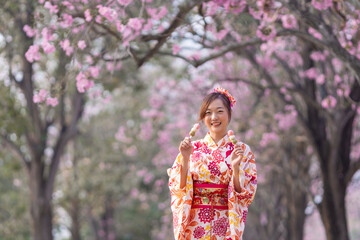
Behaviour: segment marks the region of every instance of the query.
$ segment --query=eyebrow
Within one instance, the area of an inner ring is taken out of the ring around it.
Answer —
[[[224,109],[224,107],[218,107],[215,109]],[[206,108],[208,109],[205,111],[212,110],[210,108]]]

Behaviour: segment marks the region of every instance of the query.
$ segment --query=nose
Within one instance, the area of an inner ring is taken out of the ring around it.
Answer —
[[[214,120],[218,119],[217,118],[217,113],[215,112],[214,111],[211,115],[211,119]]]

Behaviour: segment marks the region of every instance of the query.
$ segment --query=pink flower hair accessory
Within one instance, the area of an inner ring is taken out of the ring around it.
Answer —
[[[230,102],[231,108],[235,105],[236,102],[234,98],[228,91],[229,90],[226,90],[220,87],[216,88],[212,91],[214,92],[218,92],[223,94],[227,96]]]

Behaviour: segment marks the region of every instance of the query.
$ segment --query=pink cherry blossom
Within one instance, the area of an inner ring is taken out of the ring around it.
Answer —
[[[164,113],[159,111],[155,109],[151,109],[149,110],[145,109],[141,111],[141,114],[142,118],[148,119],[155,118],[162,118],[164,115]]]
[[[316,79],[317,75],[318,75],[317,70],[317,69],[313,67],[314,68],[311,68],[305,71],[305,75],[310,79]]]
[[[93,78],[97,78],[99,76],[100,68],[99,66],[92,66],[88,68],[90,69],[89,70],[90,74]]]
[[[97,15],[95,19],[95,22],[99,24],[103,23],[102,22],[102,17],[99,15]]]
[[[220,31],[217,35],[217,40],[221,41],[222,40],[225,38],[229,31],[226,29],[224,29]]]
[[[355,55],[356,53],[356,49],[351,41],[340,41],[341,44],[343,48],[345,48],[350,54]]]
[[[337,84],[341,83],[342,81],[341,77],[337,74],[334,76],[334,83]]]
[[[157,31],[159,33],[163,32],[164,30],[164,26],[162,24],[158,26]]]
[[[313,7],[319,10],[325,10],[330,7],[332,7],[333,1],[331,0],[312,0],[311,5],[312,3]]]
[[[219,7],[215,2],[211,1],[207,3],[206,4],[206,14],[207,16],[211,16],[215,14],[217,11]]]
[[[44,89],[42,89],[38,92],[40,93],[35,94],[33,97],[33,102],[36,103],[40,103],[44,101],[45,101],[47,95],[47,91]]]
[[[148,19],[146,24],[144,25],[143,30],[144,31],[148,31],[152,29],[154,24],[153,23],[151,19]]]
[[[265,25],[263,22],[258,28],[256,32],[256,35],[264,41],[270,40],[274,38],[276,35],[276,30],[274,26],[272,25]]]
[[[268,133],[264,133],[260,142],[260,146],[263,147],[265,147],[272,142],[277,142],[279,139],[278,135],[276,133],[272,132],[266,132]]]
[[[70,43],[69,39],[66,39],[60,42],[60,44],[61,48],[65,51],[67,56],[69,56],[73,53],[74,49],[71,45],[70,47]]]
[[[297,26],[297,21],[294,15],[288,14],[287,15],[283,15],[281,18],[283,27],[289,29],[298,27]]]
[[[80,72],[77,76],[76,79],[76,85],[79,92],[82,93],[86,91],[84,90],[88,90],[95,85],[93,81],[88,79],[84,73]]]
[[[311,59],[317,62],[318,61],[325,61],[326,59],[325,53],[324,55],[322,52],[318,51],[313,51],[311,54]]]
[[[314,37],[320,40],[322,40],[322,35],[317,31],[313,28],[310,27],[308,30],[309,33]]]
[[[36,29],[32,29],[30,26],[26,25],[23,27],[23,29],[24,31],[29,38],[30,38],[36,35],[37,31]]]
[[[196,61],[200,59],[201,57],[201,56],[200,52],[196,52],[190,56],[189,59],[192,60]]]
[[[54,35],[52,34],[50,29],[45,27],[45,28],[42,29],[41,33],[43,40],[48,41],[53,41],[54,39]]]
[[[48,0],[46,3],[45,1],[44,7],[48,9],[49,9],[50,14],[51,13],[55,13],[54,14],[58,13],[58,6],[56,5],[52,5]]]
[[[334,108],[335,108],[337,102],[336,98],[330,95],[328,96],[322,100],[321,104],[323,108],[324,107],[325,109]]]
[[[124,126],[120,126],[118,129],[117,133],[115,134],[115,138],[116,140],[121,142],[124,143],[130,143],[131,141],[131,139],[127,137],[126,136],[126,132],[125,134],[126,128]]]
[[[133,0],[117,0],[118,3],[123,6],[128,6],[131,2]]]
[[[137,154],[137,147],[134,145],[130,146],[130,147],[125,149],[124,152],[126,155],[131,156],[136,156]]]
[[[176,44],[174,44],[172,50],[173,51],[173,55],[177,55],[178,54],[180,50],[180,46]]]
[[[40,59],[39,46],[37,45],[31,45],[28,50],[25,54],[25,56],[27,60],[27,61],[31,63],[35,61],[39,61]]]
[[[66,6],[67,9],[71,11],[73,11],[75,8],[73,4],[68,1],[64,1],[63,0],[62,5]]]
[[[300,54],[296,51],[281,51],[277,53],[281,59],[282,59],[288,63],[290,67],[292,67],[294,68],[302,65],[303,64],[303,60]]]
[[[120,62],[116,63],[112,62],[108,62],[106,65],[106,69],[109,71],[120,70],[122,67],[122,63]]]
[[[149,140],[151,138],[153,130],[152,125],[153,124],[149,121],[146,122],[141,124],[141,130],[139,136],[144,140]]]
[[[48,54],[54,52],[56,49],[54,45],[47,41],[43,41],[42,46],[43,49],[46,54]]]
[[[110,22],[112,22],[116,19],[118,15],[116,11],[114,9],[107,7],[101,6],[103,5],[98,5],[97,7],[99,10],[99,14],[104,17]]]
[[[79,40],[81,41],[78,41],[77,45],[80,49],[84,49],[86,46],[86,44],[84,40]]]
[[[238,14],[242,12],[244,12],[243,11],[247,5],[246,1],[242,0],[236,2],[232,1],[229,1],[224,4],[224,7],[227,12],[232,12],[230,13]]]
[[[160,9],[152,8],[149,7],[146,9],[151,18],[151,19],[155,20],[159,20],[163,18],[168,12],[168,11],[165,6],[162,6]]]
[[[86,62],[89,64],[93,64],[94,62],[93,58],[92,57],[88,55],[87,57],[86,55]]]
[[[90,14],[90,9],[87,9],[84,13],[85,19],[88,23],[89,22],[92,20],[91,12]]]
[[[316,79],[317,84],[321,85],[325,83],[325,75],[323,74],[321,74],[317,76]]]
[[[53,106],[53,107],[57,105],[58,103],[58,99],[57,98],[49,97],[46,99],[46,104],[49,105]]]
[[[343,89],[337,88],[339,89],[336,89],[337,96],[342,97],[344,96],[344,92]]]
[[[249,7],[249,12],[253,17],[254,18],[258,20],[261,20],[261,18],[263,14],[262,12],[254,10],[253,8]]]
[[[63,28],[68,28],[72,26],[73,22],[73,17],[70,15],[65,13],[62,15],[63,21],[60,22],[60,26]]]
[[[342,70],[343,64],[338,58],[333,58],[331,61],[336,73],[338,73]]]
[[[128,26],[136,31],[140,31],[142,27],[142,20],[144,19],[134,18],[130,18],[127,24],[127,26]]]

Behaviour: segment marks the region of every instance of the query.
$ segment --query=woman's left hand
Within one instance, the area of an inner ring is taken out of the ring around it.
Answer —
[[[234,149],[231,154],[231,160],[232,168],[234,169],[238,169],[239,166],[243,157],[244,153],[244,151],[241,146],[240,146],[236,144]]]

